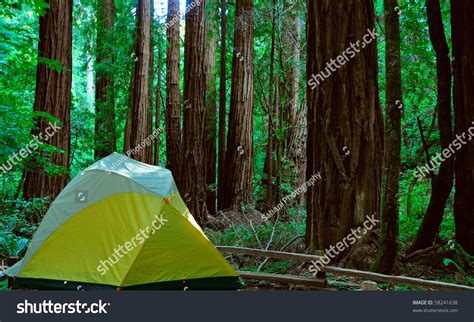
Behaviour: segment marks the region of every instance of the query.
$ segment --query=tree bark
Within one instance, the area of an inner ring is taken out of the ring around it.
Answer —
[[[307,70],[308,85],[307,89],[308,109],[307,179],[319,172],[323,178],[308,189],[307,202],[306,242],[310,250],[323,249],[342,241],[353,229],[359,226],[365,221],[367,216],[374,214],[379,217],[383,140],[383,123],[379,97],[377,76],[378,68],[376,38],[363,48],[363,38],[375,29],[374,2],[367,0],[355,2],[347,0],[337,2],[326,0],[308,0],[307,43],[308,47]],[[364,269],[369,268],[372,263],[375,250],[374,235],[369,232],[358,240],[349,253],[340,254],[338,258],[345,256],[343,265],[359,267]],[[347,49],[355,45],[359,40],[359,51],[346,64],[332,73],[326,64],[333,61]],[[321,72],[329,74],[318,86],[312,77]]]
[[[240,207],[242,203],[250,204],[252,199],[253,155],[253,126],[254,92],[253,86],[254,78],[254,0],[236,0],[236,25],[234,35],[234,49],[232,69],[232,83],[231,98],[225,167],[225,184],[223,200],[223,209],[231,208],[236,209]]]
[[[155,116],[155,129],[160,130],[161,122],[161,110],[160,106],[161,102],[161,61],[162,61],[161,54],[161,48],[158,43],[157,64],[157,80],[156,93]],[[158,135],[155,140],[154,159],[154,165],[158,166],[160,157],[160,135]]]
[[[273,182],[275,176],[274,171],[275,166],[274,153],[278,144],[278,142],[275,133],[276,129],[275,126],[277,114],[275,111],[276,100],[274,96],[274,86],[279,82],[275,78],[275,55],[276,21],[276,0],[273,0],[272,15],[271,49],[270,56],[270,64],[269,69],[270,73],[269,78],[269,88],[267,126],[267,140],[265,164],[264,168],[267,175],[266,182],[267,193],[266,202],[269,207],[273,207],[277,203],[275,197],[277,188]]]
[[[184,198],[191,212],[200,224],[204,224],[207,219],[206,194],[205,151],[204,145],[205,141],[205,115],[206,77],[204,65],[205,54],[204,54],[206,35],[206,0],[201,0],[200,4],[196,5],[186,16],[185,45],[184,70],[184,112],[183,137],[184,159],[183,163],[184,185]],[[187,0],[187,5],[190,7],[194,0]]]
[[[304,163],[301,159],[301,149],[304,149],[298,141],[299,131],[297,122],[298,116],[298,91],[300,72],[298,65],[300,62],[301,56],[300,52],[301,24],[296,5],[292,4],[290,0],[285,0],[285,10],[288,14],[288,18],[283,17],[283,29],[282,34],[283,50],[282,48],[283,62],[282,67],[286,82],[290,84],[285,94],[284,105],[282,107],[285,111],[285,122],[288,129],[286,137],[286,155],[288,159],[292,161],[292,166],[299,170]],[[304,182],[304,171],[303,176],[299,178],[298,186]],[[303,145],[305,145],[305,141],[302,141]]]
[[[216,214],[216,138],[217,132],[216,126],[217,102],[216,98],[217,94],[216,81],[216,60],[217,38],[217,20],[218,0],[208,0],[207,7],[208,14],[206,23],[207,27],[206,47],[205,58],[206,84],[206,131],[205,144],[206,152],[205,156],[207,193],[206,195],[208,212],[211,214]]]
[[[457,152],[455,164],[456,180],[456,190],[454,206],[456,229],[456,239],[469,254],[474,255],[474,217],[471,212],[474,207],[474,139],[474,123],[474,93],[473,89],[474,79],[474,43],[473,39],[474,31],[474,2],[466,0],[451,1],[452,37],[453,47],[454,93],[454,109],[456,137],[459,141],[463,140],[466,144]]]
[[[394,266],[398,250],[399,212],[399,179],[401,159],[401,111],[398,107],[402,101],[401,70],[401,60],[400,47],[401,43],[400,34],[400,26],[399,15],[396,9],[398,7],[397,0],[384,0],[385,20],[386,55],[385,61],[386,71],[386,112],[384,144],[384,160],[383,164],[380,226],[379,249],[373,269],[378,272],[385,274],[390,274]]]
[[[181,120],[180,97],[180,54],[179,15],[179,0],[168,0],[168,7],[167,24],[169,24],[167,28],[167,34],[168,44],[166,54],[166,137],[166,167],[172,172],[177,184],[178,188],[182,188],[181,147]],[[173,23],[177,18],[178,22]]]
[[[154,106],[153,101],[154,87],[154,52],[153,29],[154,7],[154,0],[150,0],[150,22],[149,20],[150,28],[149,53],[149,73],[148,96],[147,133],[147,137],[151,137],[153,130],[153,114]],[[146,157],[150,164],[154,164],[154,139],[152,144],[145,147],[147,155]]]
[[[226,94],[227,90],[226,83],[226,71],[227,57],[226,59],[227,51],[226,47],[227,31],[227,21],[226,10],[227,12],[226,0],[220,0],[221,26],[220,64],[220,75],[219,98],[219,112],[218,145],[218,209],[223,209],[225,190],[225,161],[226,139]]]
[[[95,81],[95,108],[96,112],[95,125],[95,131],[96,141],[94,153],[95,159],[101,159],[116,151],[116,146],[115,114],[114,105],[114,82],[112,72],[113,65],[112,46],[115,8],[113,0],[98,1],[97,16],[97,55],[95,69],[96,78]]]
[[[50,176],[42,165],[33,159],[26,175],[23,195],[25,199],[50,196],[53,200],[67,184],[70,155],[70,138],[71,134],[70,119],[71,97],[72,65],[72,0],[50,1],[49,7],[39,20],[40,25],[38,49],[40,59],[37,65],[35,99],[33,108],[34,112],[45,112],[51,114],[60,122],[62,127],[50,137],[47,143],[62,151],[62,153],[54,152],[50,155],[41,156],[54,165],[61,168],[61,173]],[[33,135],[46,134],[45,130],[49,127],[49,121],[44,117],[39,117],[35,120],[37,128],[31,131]],[[62,70],[58,71],[49,67],[43,59],[55,60],[62,64]]]
[[[131,147],[130,136],[131,138],[131,131],[132,109],[132,100],[134,89],[134,66],[130,75],[130,88],[129,92],[128,105],[126,117],[126,122],[124,130],[124,144],[123,149],[124,153],[128,153],[130,151]]]
[[[451,79],[452,75],[450,63],[449,50],[445,35],[439,0],[427,0],[426,4],[430,37],[436,55],[437,63],[437,71],[438,119],[438,123],[440,134],[441,150],[448,149],[454,138],[452,129],[451,92]],[[430,202],[427,211],[413,243],[406,252],[409,253],[432,246],[438,233],[440,225],[442,221],[447,200],[453,187],[454,173],[454,158],[447,158],[441,165],[438,175],[434,175],[432,179],[432,192]]]
[[[135,160],[151,164],[150,144],[145,144],[146,140],[149,135],[149,87],[150,55],[150,21],[151,17],[150,8],[150,1],[146,0],[139,0],[137,8],[137,23],[136,46],[136,58],[133,82],[134,82],[132,98],[132,113],[131,122],[130,145],[134,151],[131,155]]]

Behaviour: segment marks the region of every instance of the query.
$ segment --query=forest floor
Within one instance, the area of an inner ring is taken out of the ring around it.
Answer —
[[[304,237],[304,217],[292,216],[281,218],[284,222],[262,221],[260,212],[249,208],[245,213],[235,212],[220,213],[217,217],[212,217],[211,229],[206,229],[206,233],[215,245],[245,247],[299,253],[305,253],[304,238],[295,239],[296,236]],[[446,245],[409,260],[399,256],[392,275],[396,275],[474,286],[474,270],[467,271],[463,274],[452,264],[446,265],[447,261],[456,262],[455,255]],[[293,260],[269,260],[262,266],[264,259],[234,254],[225,258],[239,270],[246,271],[310,277],[309,267],[310,263],[303,263]],[[327,274],[328,289],[339,290],[357,291],[361,289],[364,280],[346,276]],[[319,288],[290,285],[284,285],[263,281],[246,281],[246,290],[250,291],[263,290],[316,290]],[[425,288],[416,288],[411,286],[395,285],[388,283],[378,283],[378,289],[383,290],[405,291],[414,290],[425,290]],[[402,252],[408,245],[401,245]]]
[[[443,265],[443,259],[450,255],[443,252],[428,254],[410,262],[403,262],[399,261],[397,264],[397,271],[392,274],[395,275],[420,278],[426,280],[441,281],[450,283],[474,286],[473,283],[467,280],[454,269]],[[360,291],[365,280],[341,275],[327,274],[328,286],[327,290]],[[245,288],[247,291],[268,290],[322,290],[314,287],[290,285],[284,285],[260,281],[248,281]],[[308,265],[299,263],[295,261],[287,261],[287,265],[281,274],[301,276],[309,276],[308,271]],[[378,283],[379,290],[394,291],[429,290],[425,288],[418,288],[410,286],[396,285],[388,283]],[[264,269],[265,272],[275,272],[274,267],[283,268],[277,261],[267,263],[269,269]],[[247,268],[256,267],[249,262],[249,267],[244,267],[240,270],[247,270]],[[469,275],[473,276],[472,270]]]

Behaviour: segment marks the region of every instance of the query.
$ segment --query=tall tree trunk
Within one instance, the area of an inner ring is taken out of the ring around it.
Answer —
[[[147,127],[147,137],[150,137],[153,131],[153,114],[154,106],[153,102],[154,86],[154,53],[153,30],[154,8],[154,0],[150,0],[150,30],[149,53],[149,73],[148,96],[148,104]],[[151,165],[154,161],[154,151],[153,153],[154,144],[149,144],[151,145],[145,147],[147,155],[147,159]]]
[[[302,109],[298,110],[299,85],[301,58],[301,20],[299,16],[300,8],[300,4],[289,0],[285,0],[284,11],[289,17],[283,17],[282,24],[282,68],[282,72],[285,77],[285,84],[289,83],[289,86],[285,86],[286,90],[282,91],[284,98],[282,102],[284,128],[288,128],[284,133],[286,140],[281,142],[287,159],[291,162],[290,167],[294,170],[295,178],[293,178],[295,188],[303,185],[305,181],[306,161],[306,104],[302,102]],[[299,194],[294,200],[295,204],[301,205],[304,201],[304,194]]]
[[[157,44],[158,49],[157,58],[157,81],[156,92],[155,115],[155,129],[160,131],[161,121],[161,110],[160,106],[161,102],[161,60],[162,62],[161,53],[161,48],[159,44]],[[157,135],[155,140],[154,157],[154,165],[158,166],[160,157],[160,135]]]
[[[182,161],[181,152],[181,120],[180,97],[180,56],[179,13],[179,0],[168,0],[168,6],[167,23],[169,24],[167,28],[167,36],[168,44],[166,54],[166,113],[165,117],[166,121],[166,166],[173,174],[177,185],[181,190],[182,184],[182,172],[181,165]]]
[[[37,65],[35,98],[33,110],[39,112],[46,112],[52,115],[62,124],[60,129],[50,137],[47,143],[63,151],[63,153],[53,152],[51,156],[45,156],[54,165],[69,170],[70,146],[70,138],[71,134],[70,121],[72,66],[72,0],[52,1],[45,13],[40,18],[40,24],[38,50],[40,56],[40,60]],[[40,164],[33,159],[26,175],[23,195],[25,199],[37,197],[43,197],[50,196],[53,200],[66,185],[68,180],[68,173],[63,173],[50,176]],[[46,130],[49,126],[49,121],[44,117],[38,117],[36,121],[37,129],[31,131],[33,135],[46,134]],[[41,58],[61,62],[62,70],[58,71],[49,67]]]
[[[272,17],[271,49],[270,56],[270,63],[269,88],[267,126],[267,142],[265,164],[265,171],[267,175],[266,183],[267,189],[266,203],[271,207],[276,204],[275,191],[277,188],[273,182],[275,174],[274,173],[275,164],[274,155],[278,142],[275,133],[276,129],[275,126],[277,115],[275,111],[276,100],[274,96],[274,87],[278,82],[275,78],[275,57],[276,11],[276,0],[273,0]]]
[[[381,273],[390,274],[394,266],[398,250],[399,208],[399,202],[398,198],[399,188],[399,178],[401,158],[400,152],[401,148],[401,111],[398,104],[402,101],[401,70],[400,45],[401,45],[400,34],[400,26],[399,15],[396,9],[398,5],[396,0],[384,0],[385,20],[386,56],[385,60],[386,72],[386,112],[384,146],[384,155],[382,179],[382,187],[380,225],[380,243],[378,252],[373,269]]]
[[[307,76],[308,80],[307,94],[308,108],[307,179],[319,172],[323,178],[308,189],[307,207],[306,241],[310,250],[323,249],[342,241],[355,228],[359,226],[366,220],[366,216],[379,214],[382,164],[383,138],[383,123],[379,97],[377,75],[378,71],[377,52],[377,43],[375,38],[375,18],[373,1],[366,0],[357,2],[346,0],[336,2],[327,0],[308,0],[307,44],[308,48]],[[372,263],[375,250],[374,235],[369,232],[360,238],[345,257],[342,265],[369,268]],[[326,64],[333,62],[343,53],[352,59],[346,59],[346,64],[333,72]],[[326,74],[324,79],[312,77],[321,72]],[[363,40],[374,39],[365,46]],[[355,47],[352,55],[346,49]],[[345,256],[346,252],[337,257]]]
[[[439,0],[427,0],[426,4],[430,37],[436,55],[437,63],[437,87],[438,123],[440,135],[441,150],[448,149],[454,138],[452,129],[451,92],[451,77],[452,77],[449,54],[449,48],[446,40]],[[429,205],[425,216],[414,241],[407,251],[409,253],[426,248],[431,246],[437,236],[440,225],[442,221],[445,207],[453,186],[454,172],[454,158],[447,158],[441,165],[438,175],[432,177],[432,193]]]
[[[252,199],[253,153],[253,126],[254,92],[253,84],[254,80],[254,4],[253,0],[236,0],[236,25],[234,35],[234,49],[232,69],[232,84],[226,156],[225,186],[223,200],[223,208],[237,208],[243,203],[251,203]]]
[[[226,135],[226,81],[226,65],[227,61],[226,57],[227,53],[226,45],[227,33],[227,13],[226,0],[220,0],[221,26],[220,64],[220,76],[219,99],[219,117],[218,140],[218,209],[223,209],[225,190],[225,173],[224,169],[225,165]]]
[[[105,0],[103,1],[98,1],[97,16],[98,21],[97,26],[97,54],[95,70],[96,74],[95,85],[95,108],[96,112],[95,125],[95,148],[94,153],[95,159],[101,159],[116,151],[115,109],[114,111],[114,84],[112,72],[113,65],[112,46],[115,8],[113,0]]]
[[[297,127],[298,103],[298,88],[300,72],[298,66],[300,59],[300,42],[301,32],[300,19],[296,9],[296,5],[292,4],[290,0],[285,0],[285,10],[288,14],[288,18],[283,17],[283,33],[282,37],[283,49],[282,48],[283,62],[282,66],[286,81],[290,84],[284,96],[285,122],[288,128],[288,133],[286,137],[286,152],[287,156],[292,162],[294,166],[300,166],[301,159],[297,156],[298,150],[290,149],[291,142],[294,142],[294,137],[298,131]],[[298,148],[294,144],[292,148]]]
[[[474,43],[473,39],[474,31],[474,2],[466,0],[451,1],[451,6],[454,73],[454,108],[456,137],[458,142],[462,140],[466,143],[456,154],[455,168],[456,174],[456,190],[454,206],[456,229],[456,239],[467,252],[474,256],[474,217],[471,212],[474,207],[474,140],[471,140],[474,136],[474,105]],[[461,133],[467,133],[467,138]]]
[[[186,16],[185,45],[184,70],[184,112],[183,137],[184,159],[183,163],[184,185],[184,197],[191,212],[200,224],[204,224],[207,218],[206,199],[206,173],[204,145],[205,141],[205,113],[206,77],[204,65],[204,54],[206,35],[206,0],[201,0],[200,4],[195,6]],[[187,0],[188,8],[194,0]]]
[[[131,148],[136,150],[131,156],[136,160],[147,163],[151,163],[151,156],[148,152],[150,145],[144,146],[148,136],[149,122],[149,93],[150,35],[150,1],[146,0],[139,0],[137,8],[136,60],[135,64],[133,83],[134,81],[132,100],[132,110],[131,127],[130,142]]]
[[[207,27],[206,47],[205,56],[206,88],[206,127],[205,146],[206,152],[205,156],[207,193],[206,195],[207,203],[207,209],[210,214],[216,214],[216,133],[216,125],[217,103],[216,98],[217,94],[216,83],[216,60],[217,38],[217,20],[218,0],[208,0],[207,7],[208,14],[206,23]]]

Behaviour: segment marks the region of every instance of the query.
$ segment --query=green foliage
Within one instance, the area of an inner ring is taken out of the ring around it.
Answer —
[[[13,234],[20,237],[24,237],[30,239],[38,226],[30,224],[33,222],[39,222],[47,211],[49,204],[48,198],[35,198],[28,201],[24,200],[7,200],[0,203],[1,216],[0,221],[0,231],[7,235]]]
[[[448,243],[448,248],[454,256],[454,259],[444,258],[442,263],[446,266],[452,265],[460,272],[465,275],[467,275],[466,269],[474,269],[474,256],[469,255],[463,248],[461,245],[454,240],[450,240]]]
[[[5,234],[2,232],[0,232],[0,256],[13,257],[18,257],[25,250],[28,243],[29,239],[17,236],[13,234]]]

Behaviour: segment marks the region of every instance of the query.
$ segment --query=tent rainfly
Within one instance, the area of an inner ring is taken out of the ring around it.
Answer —
[[[241,287],[239,276],[208,239],[191,214],[180,196],[170,170],[141,163],[118,153],[114,153],[92,165],[74,178],[52,204],[34,235],[24,258],[5,272],[13,279],[13,288],[48,289],[205,289],[237,289]]]

